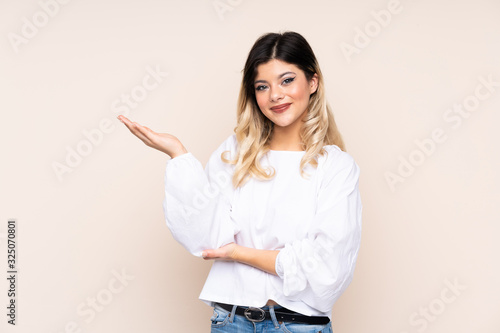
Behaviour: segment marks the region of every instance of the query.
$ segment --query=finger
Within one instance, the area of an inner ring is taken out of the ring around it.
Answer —
[[[126,125],[130,123],[130,120],[126,117],[122,115],[118,115],[117,118],[120,121]]]
[[[155,132],[149,129],[149,130],[144,126],[137,124],[137,126],[136,127],[140,134],[144,137],[151,143],[155,142],[155,139],[158,134]]]
[[[118,119],[123,123],[124,123],[127,128],[133,133],[135,134],[134,131],[135,131],[134,127],[134,123],[132,122],[127,118],[121,115],[120,115]]]
[[[132,123],[131,120],[130,120],[126,117],[123,115],[118,115],[117,117],[122,123],[126,124],[130,124]]]
[[[120,116],[124,118],[122,122],[126,125],[130,132],[136,136],[141,140],[148,146],[152,144],[151,140],[144,135],[141,131],[141,125],[136,122],[132,122],[125,117]]]
[[[202,258],[207,260],[210,259],[215,259],[219,257],[214,250],[206,250],[202,252]]]
[[[133,132],[133,129],[137,128],[140,131],[144,134],[148,133],[146,132],[153,133],[157,134],[147,126],[143,126],[139,124],[136,122],[131,122],[129,119],[122,115],[119,115],[117,118],[121,121]],[[151,139],[149,136],[145,135],[147,137],[150,139]],[[145,129],[147,130],[147,132],[142,130]]]
[[[137,123],[134,122],[132,126],[133,130],[134,130],[133,133],[135,135],[145,143],[146,145],[150,146],[152,145],[152,141],[150,137],[149,136],[149,132],[148,132],[142,128],[142,126]]]
[[[140,132],[151,140],[152,140],[153,136],[153,135],[158,134],[147,127],[137,124],[137,127]]]

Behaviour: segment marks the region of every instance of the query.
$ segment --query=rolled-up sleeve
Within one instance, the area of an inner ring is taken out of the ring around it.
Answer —
[[[286,244],[280,251],[277,257],[275,268],[278,275],[283,281],[283,294],[291,300],[299,300],[320,311],[325,312],[329,311],[351,282],[360,245],[362,208],[361,200],[358,185],[360,170],[352,157],[346,153],[335,150],[335,158],[331,157],[325,162],[323,178],[318,193],[316,212],[306,237]]]
[[[201,256],[202,250],[217,248],[234,241],[235,228],[230,216],[232,195],[231,170],[232,166],[221,161],[221,153],[227,150],[232,151],[234,137],[231,136],[222,143],[210,157],[205,169],[199,161],[191,152],[185,153],[167,161],[165,173],[165,195],[163,203],[163,207],[166,223],[174,238],[191,253],[196,256]]]

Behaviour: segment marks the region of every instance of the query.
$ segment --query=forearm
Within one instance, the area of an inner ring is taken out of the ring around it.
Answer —
[[[233,242],[216,249],[203,250],[202,256],[205,260],[216,259],[234,261],[246,264],[252,266],[261,270],[277,276],[275,268],[276,259],[279,252],[279,250],[263,250],[246,247],[236,244]]]
[[[234,260],[238,262],[246,264],[267,272],[274,275],[277,275],[275,267],[276,258],[280,250],[263,250],[240,246],[238,245],[234,256],[235,256]]]

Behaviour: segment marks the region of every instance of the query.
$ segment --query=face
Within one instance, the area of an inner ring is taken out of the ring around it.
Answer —
[[[296,66],[276,59],[274,59],[257,67],[258,72],[254,84],[255,94],[257,103],[262,113],[277,126],[282,127],[294,127],[298,130],[301,125],[301,121],[306,114],[309,101],[310,95],[316,91],[318,82],[317,74],[308,82],[304,72]]]

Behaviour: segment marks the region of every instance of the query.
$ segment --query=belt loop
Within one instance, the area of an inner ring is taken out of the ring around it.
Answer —
[[[275,328],[279,328],[280,325],[279,324],[276,317],[274,309],[274,305],[270,305],[269,308],[270,315],[272,320],[275,327]]]
[[[233,305],[232,311],[231,312],[229,321],[230,321],[232,324],[235,317],[235,313],[237,308],[237,305]]]

